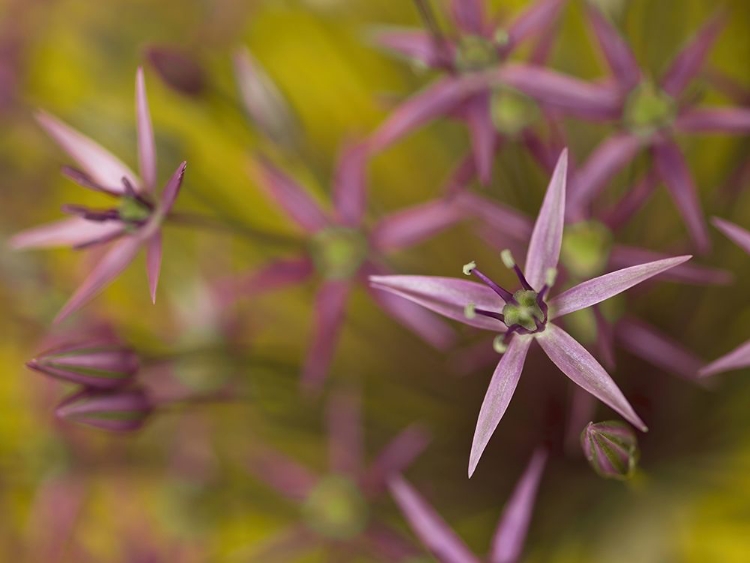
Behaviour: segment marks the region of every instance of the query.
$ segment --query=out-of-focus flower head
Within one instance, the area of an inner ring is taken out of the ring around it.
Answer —
[[[555,281],[563,236],[567,166],[567,153],[563,152],[551,180],[529,242],[524,273],[506,250],[502,253],[503,263],[517,275],[522,288],[512,293],[497,284],[479,270],[473,262],[464,266],[464,274],[477,276],[485,285],[449,278],[414,276],[375,276],[370,278],[374,286],[411,300],[438,313],[475,327],[499,333],[494,340],[496,351],[505,353],[495,371],[480,411],[469,461],[469,475],[472,475],[489,440],[507,408],[520,377],[531,342],[536,341],[557,367],[577,385],[612,408],[645,432],[646,427],[607,372],[587,350],[552,320],[599,303],[688,260],[690,256],[674,257],[629,267],[582,282],[550,300],[548,294]]]
[[[146,94],[143,72],[139,67],[136,76],[136,105],[140,178],[116,157],[95,142],[49,114],[42,112],[37,113],[38,122],[54,140],[81,166],[82,170],[65,167],[63,172],[81,186],[104,194],[117,200],[117,206],[109,209],[97,210],[75,205],[64,206],[64,210],[75,217],[19,233],[10,240],[11,247],[18,249],[70,246],[76,249],[114,243],[57,316],[56,320],[60,321],[84,305],[108,285],[134,260],[141,248],[145,247],[147,268],[152,302],[155,300],[162,258],[162,239],[161,228],[177,197],[182,183],[186,162],[181,163],[165,186],[159,202],[154,197],[157,179],[156,154],[153,130]]]
[[[60,419],[77,423],[106,431],[119,432],[130,432],[138,430],[143,426],[154,410],[156,405],[151,399],[145,389],[137,387],[122,389],[99,390],[88,388],[74,393],[62,401],[55,411],[55,415]]]
[[[581,445],[586,458],[599,476],[606,478],[624,480],[631,478],[636,470],[639,454],[636,433],[626,424],[619,421],[608,421],[596,423],[590,422],[581,434]]]
[[[369,511],[371,501],[384,493],[389,479],[405,470],[422,452],[429,442],[429,436],[425,429],[418,425],[409,426],[387,444],[368,467],[364,467],[364,450],[359,398],[348,391],[339,391],[328,401],[327,416],[330,472],[326,475],[318,475],[278,452],[266,447],[256,446],[247,465],[249,472],[290,500],[300,505],[301,522],[254,550],[251,560],[263,561],[274,560],[275,556],[307,551],[320,544],[332,550],[344,550],[352,555],[358,553],[376,553],[390,561],[404,561],[416,554],[411,544],[387,526],[371,518]]]
[[[547,452],[541,448],[535,451],[524,472],[517,483],[510,499],[506,505],[495,532],[490,553],[486,559],[487,563],[515,563],[520,559],[533,512],[539,486],[547,459]],[[476,557],[435,511],[403,477],[393,477],[389,484],[394,499],[398,504],[411,527],[430,552],[442,563],[480,563],[480,558]]]

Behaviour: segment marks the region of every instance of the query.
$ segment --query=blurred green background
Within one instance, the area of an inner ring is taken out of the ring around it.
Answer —
[[[336,150],[345,139],[367,135],[394,104],[431,78],[370,47],[367,34],[379,25],[420,25],[412,3],[405,0],[0,0],[0,126],[0,312],[0,558],[4,561],[244,561],[255,545],[297,519],[297,509],[248,475],[242,461],[257,440],[272,445],[316,469],[326,464],[323,402],[298,396],[298,367],[308,341],[313,283],[254,299],[241,307],[240,354],[198,354],[181,359],[174,371],[186,386],[205,392],[231,382],[241,388],[246,401],[174,410],[158,416],[137,436],[111,436],[54,422],[51,410],[65,390],[22,367],[43,345],[52,319],[91,264],[84,255],[68,250],[12,253],[4,242],[15,231],[58,217],[61,203],[100,201],[58,174],[67,159],[33,121],[32,110],[43,107],[97,140],[132,166],[136,164],[133,89],[135,68],[144,63],[144,48],[155,43],[184,47],[206,69],[209,92],[194,99],[169,90],[147,65],[146,78],[163,181],[183,158],[189,165],[177,208],[290,235],[295,230],[262,196],[247,174],[249,152],[268,147],[243,117],[232,74],[231,53],[247,45],[288,98],[303,124],[305,140],[297,152],[282,155],[283,162],[313,192],[326,197]],[[581,458],[554,452],[544,479],[525,554],[528,562],[746,562],[750,553],[750,386],[747,369],[718,378],[710,390],[684,383],[620,351],[615,378],[652,429],[642,440],[642,474],[632,484],[600,481]],[[404,426],[419,419],[433,429],[433,444],[407,474],[477,553],[485,553],[501,508],[535,444],[561,434],[568,386],[549,362],[533,352],[515,398],[473,480],[466,480],[466,463],[475,420],[492,368],[461,378],[451,371],[447,356],[434,351],[381,313],[362,291],[356,291],[328,386],[353,385],[363,391],[368,452],[373,453]],[[216,350],[222,337],[195,304],[203,288],[221,273],[242,272],[285,251],[240,237],[176,227],[168,230],[159,300],[151,307],[141,259],[77,318],[106,320],[147,356],[198,347]],[[715,251],[700,262],[733,271],[737,282],[729,288],[703,288],[664,283],[629,302],[634,311],[710,361],[750,337],[750,258],[714,232]],[[608,0],[644,67],[658,75],[682,43],[719,6],[732,15],[708,61],[750,89],[750,4],[744,0]],[[468,145],[464,128],[449,121],[430,125],[376,158],[370,166],[370,218],[435,197]],[[750,193],[746,182],[735,201],[721,195],[734,171],[748,159],[749,139],[699,136],[681,139],[707,212],[750,227]],[[399,272],[455,276],[469,259],[480,261],[501,280],[508,273],[467,223],[392,259]],[[497,158],[494,181],[487,194],[533,215],[538,208],[547,179],[519,147],[511,146]],[[586,29],[579,1],[569,1],[550,66],[587,79],[606,72]],[[663,188],[619,239],[657,250],[671,251],[686,236]],[[569,121],[571,149],[580,162],[609,131],[608,127]],[[373,507],[374,514],[409,533],[393,504],[385,498]],[[525,1],[492,1],[499,14],[513,14]],[[730,103],[724,96],[706,88],[707,102]],[[330,561],[322,551],[305,560]],[[54,329],[61,334],[77,322]],[[611,416],[600,406],[599,420]]]

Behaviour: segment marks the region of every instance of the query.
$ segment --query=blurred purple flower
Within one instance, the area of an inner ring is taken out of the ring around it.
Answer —
[[[506,505],[494,535],[490,554],[487,559],[488,563],[516,563],[520,558],[532,515],[538,489],[547,459],[547,451],[538,448],[534,453],[527,467],[518,482],[509,501]],[[400,507],[410,526],[432,554],[442,563],[479,563],[480,559],[474,556],[469,549],[433,509],[406,480],[399,476],[393,478],[389,484],[394,499]]]
[[[139,368],[139,359],[137,353],[129,346],[116,339],[104,337],[81,341],[69,342],[44,352],[27,363],[28,367],[51,377],[72,383],[99,389],[109,389],[122,386],[132,381]]]
[[[144,389],[136,387],[126,389],[106,390],[85,389],[72,394],[61,402],[55,412],[57,418],[112,432],[132,432],[141,428],[154,410],[155,405]]]
[[[635,471],[639,457],[639,453],[636,433],[626,424],[619,421],[608,421],[596,423],[590,422],[581,434],[581,445],[586,458],[599,476],[606,478],[624,480],[629,479]]]
[[[393,111],[372,137],[372,150],[382,150],[400,138],[436,118],[450,116],[466,122],[470,132],[473,156],[465,159],[465,166],[474,166],[483,184],[490,182],[494,154],[504,139],[517,137],[537,156],[538,137],[530,128],[538,113],[534,102],[514,88],[499,83],[493,70],[503,65],[520,44],[533,35],[545,32],[531,57],[537,65],[547,58],[554,35],[551,30],[565,0],[538,0],[520,14],[506,27],[500,27],[485,11],[484,0],[450,0],[450,17],[458,32],[458,37],[448,39],[438,30],[436,21],[428,15],[430,31],[389,29],[375,34],[376,43],[425,67],[442,71],[447,75],[435,81]],[[427,11],[426,4],[419,4]]]
[[[92,140],[45,112],[38,112],[37,120],[50,136],[82,167],[83,171],[65,167],[63,172],[81,186],[118,199],[117,208],[97,210],[71,205],[64,208],[73,218],[17,233],[10,241],[12,248],[19,249],[69,246],[78,249],[115,242],[56,317],[56,321],[60,321],[84,305],[114,280],[135,258],[141,248],[145,247],[147,270],[152,301],[155,301],[162,256],[161,226],[171,209],[179,192],[186,166],[185,161],[180,165],[167,183],[158,204],[153,198],[157,178],[155,145],[142,68],[136,73],[136,105],[140,178],[116,157]]]
[[[173,90],[183,95],[192,97],[199,96],[207,90],[207,82],[204,69],[196,60],[192,54],[172,45],[150,45],[145,50],[145,56],[148,61],[161,80]]]
[[[353,554],[365,552],[376,553],[390,561],[405,561],[415,555],[415,549],[397,533],[381,523],[371,520],[369,513],[369,503],[384,493],[389,479],[405,470],[425,449],[430,439],[425,429],[418,425],[409,426],[386,445],[367,469],[363,466],[364,453],[359,399],[348,392],[336,392],[329,401],[327,411],[330,474],[320,476],[270,448],[256,446],[247,466],[251,473],[290,500],[300,505],[302,521],[253,552],[252,561],[285,560],[294,553],[307,550],[321,544],[333,550],[344,549]]]
[[[255,169],[259,184],[290,218],[304,230],[309,242],[302,257],[281,260],[224,284],[221,293],[226,304],[242,295],[254,294],[304,282],[317,272],[324,280],[316,296],[313,335],[302,377],[302,383],[309,388],[319,388],[327,375],[344,318],[347,300],[355,284],[362,283],[375,302],[390,316],[437,348],[447,348],[455,340],[453,331],[433,315],[424,311],[405,300],[369,287],[366,277],[390,273],[382,258],[389,252],[406,248],[429,239],[462,219],[464,212],[449,202],[436,200],[398,211],[384,217],[366,231],[364,225],[366,201],[366,165],[367,151],[364,144],[347,147],[340,155],[333,183],[334,214],[323,210],[298,183],[264,158],[257,158]]]
[[[622,269],[579,284],[549,300],[548,293],[555,280],[563,237],[567,164],[567,152],[561,154],[530,238],[524,274],[507,251],[503,253],[503,261],[518,277],[523,289],[512,293],[498,285],[478,270],[473,262],[464,266],[464,273],[477,275],[485,285],[449,278],[414,276],[372,276],[371,280],[374,287],[390,291],[450,318],[461,321],[471,326],[500,333],[495,339],[495,347],[504,354],[493,376],[480,411],[470,457],[469,472],[471,477],[489,440],[507,408],[519,379],[531,342],[536,340],[553,362],[576,384],[605,403],[643,431],[646,427],[606,371],[589,352],[566,332],[549,321],[604,301],[656,275],[688,260],[690,256],[663,259]]]
[[[700,370],[700,375],[704,376],[708,376],[727,371],[746,367],[750,367],[750,341],[748,341],[732,351],[707,365]],[[717,218],[713,218],[712,222],[718,229],[750,255],[750,232],[730,222]]]

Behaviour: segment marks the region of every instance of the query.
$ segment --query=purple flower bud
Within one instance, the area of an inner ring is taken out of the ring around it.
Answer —
[[[62,401],[55,411],[57,418],[62,419],[113,432],[130,432],[140,429],[154,409],[154,404],[143,388],[128,388],[130,389],[104,391],[88,389],[75,393]]]
[[[58,379],[98,389],[110,389],[121,386],[131,381],[139,369],[139,358],[134,350],[114,339],[95,339],[73,343],[67,343],[43,353],[26,364],[29,368]]]
[[[162,45],[152,45],[147,48],[145,52],[146,57],[154,70],[165,84],[180,94],[193,97],[203,94],[207,86],[205,72],[198,62],[188,53],[172,46]]]
[[[581,442],[583,450],[589,462],[595,471],[602,477],[623,480],[629,479],[635,471],[639,455],[636,433],[626,424],[619,421],[606,421],[597,423],[590,422],[581,434]]]

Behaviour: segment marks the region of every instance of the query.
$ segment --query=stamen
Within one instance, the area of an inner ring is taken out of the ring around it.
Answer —
[[[545,278],[545,282],[546,286],[550,288],[554,286],[558,272],[556,268],[550,268],[546,271]]]
[[[137,199],[137,193],[133,185],[127,177],[122,177],[121,180],[126,192],[127,196]]]
[[[61,169],[62,174],[70,179],[79,185],[83,187],[115,197],[120,197],[120,194],[114,190],[103,186],[93,181],[90,177],[80,170],[67,166],[63,166]]]
[[[502,354],[507,351],[507,345],[505,342],[504,335],[497,335],[493,340],[493,348],[497,353]]]
[[[501,258],[503,262],[506,267],[513,270],[522,286],[526,290],[533,290],[532,286],[529,284],[520,268],[517,265],[514,259],[510,250],[506,249],[501,252]]]
[[[515,299],[513,298],[513,294],[509,292],[494,282],[476,268],[476,263],[473,261],[463,266],[463,271],[465,275],[469,275],[474,274],[503,299],[507,303],[515,303]]]
[[[464,311],[464,315],[467,319],[471,320],[475,318],[476,316],[476,309],[475,304],[471,303],[470,303],[465,306]]]
[[[451,59],[445,39],[433,11],[429,0],[413,0],[422,20],[430,35],[437,57],[439,66],[443,66],[449,70],[453,70],[452,66],[449,62]]]
[[[62,212],[80,217],[93,222],[102,222],[115,220],[119,220],[119,215],[117,211],[113,209],[105,210],[94,210],[78,205],[66,204],[61,207]]]

